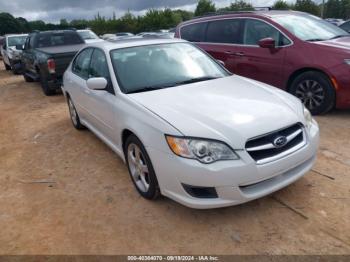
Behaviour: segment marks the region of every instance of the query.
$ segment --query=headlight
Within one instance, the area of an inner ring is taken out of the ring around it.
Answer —
[[[344,62],[349,65],[350,65],[350,59],[344,59]]]
[[[178,137],[166,136],[166,139],[171,150],[177,155],[185,158],[194,159],[206,164],[212,163],[216,161],[223,160],[235,160],[239,159],[238,155],[228,146],[225,143],[209,140],[190,138],[184,138]]]
[[[311,114],[309,110],[305,107],[304,108],[304,115],[306,126],[309,130],[311,127],[313,119]]]

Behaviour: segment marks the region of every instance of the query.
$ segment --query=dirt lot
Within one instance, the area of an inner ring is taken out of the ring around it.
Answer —
[[[336,111],[326,116],[317,118],[321,128],[321,145],[316,166],[303,178],[294,184],[268,197],[239,206],[213,210],[192,210],[165,198],[152,202],[142,199],[134,189],[126,169],[121,160],[104,144],[88,131],[78,132],[71,125],[63,96],[45,97],[38,83],[25,83],[22,77],[5,71],[1,61],[0,73],[0,254],[204,254],[350,254],[350,111]]]

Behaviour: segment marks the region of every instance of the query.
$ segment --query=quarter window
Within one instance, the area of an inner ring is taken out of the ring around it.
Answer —
[[[196,23],[194,24],[188,25],[181,28],[181,38],[192,42],[202,42],[204,39],[205,32],[207,23]]]
[[[242,32],[241,28],[242,20],[240,19],[226,19],[224,20],[220,20],[211,22],[210,21],[208,25],[206,38],[206,42],[219,43],[228,43],[241,44],[242,42]]]
[[[278,30],[272,26],[262,21],[250,19],[247,19],[245,23],[243,42],[246,45],[258,45],[259,40],[266,38],[272,38],[276,41],[276,45],[279,46],[284,46],[290,44],[290,40],[289,40]]]
[[[93,50],[92,48],[89,48],[84,50],[75,58],[72,69],[73,72],[79,76],[85,79],[88,79],[89,75],[89,69],[91,58],[91,57]]]

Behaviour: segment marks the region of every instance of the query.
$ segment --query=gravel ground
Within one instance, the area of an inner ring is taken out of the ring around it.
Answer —
[[[312,171],[294,184],[272,195],[240,206],[211,210],[195,210],[184,207],[166,198],[153,202],[142,199],[134,189],[124,164],[109,148],[88,131],[79,132],[73,128],[69,119],[66,103],[62,95],[45,98],[38,83],[25,83],[22,76],[17,76],[5,71],[1,63],[0,72],[0,254],[205,254],[350,254],[350,111],[335,111],[325,116],[317,117],[321,130],[321,143],[317,162]]]

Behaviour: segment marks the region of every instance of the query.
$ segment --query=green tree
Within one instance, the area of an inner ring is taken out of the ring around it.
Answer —
[[[320,16],[320,8],[316,3],[311,0],[297,0],[295,6],[295,10],[305,12],[318,16]]]
[[[40,20],[35,20],[37,21],[31,21],[30,20],[29,25],[32,31],[37,30],[41,31],[46,30],[47,30],[46,27],[46,25],[44,21]]]
[[[16,18],[16,19],[20,27],[20,32],[25,33],[27,33],[31,31],[31,30],[30,26],[28,22],[25,18],[21,17],[20,17]]]
[[[272,7],[272,9],[277,10],[287,10],[292,9],[292,6],[287,3],[286,1],[282,0],[277,0]]]
[[[341,17],[339,17],[346,20],[350,19],[350,0],[341,0]]]
[[[7,13],[0,13],[0,35],[2,35],[12,33],[19,33],[21,30],[21,26],[19,23],[11,14]]]
[[[249,11],[254,10],[253,6],[249,3],[248,3],[244,0],[235,0],[235,2],[231,3],[230,6],[223,8],[220,9],[220,11]]]
[[[214,12],[216,12],[216,8],[214,3],[210,0],[199,0],[197,6],[195,10],[195,16],[199,16],[203,15],[207,13]]]

